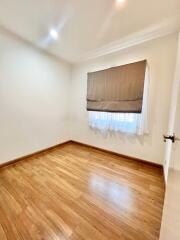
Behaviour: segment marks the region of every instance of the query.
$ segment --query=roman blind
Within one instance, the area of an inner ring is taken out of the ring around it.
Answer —
[[[147,60],[143,60],[138,62],[111,68],[95,72],[88,73],[87,88],[87,110],[90,111],[114,112],[135,113],[141,113],[142,109],[143,94],[144,88],[144,83]]]

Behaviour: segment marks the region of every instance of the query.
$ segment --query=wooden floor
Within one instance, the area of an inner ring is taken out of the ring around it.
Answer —
[[[35,156],[0,170],[0,240],[111,240],[155,240],[159,238],[160,227],[164,194],[164,188],[162,172],[160,168],[152,166],[132,160],[125,159],[112,154],[86,147],[74,143],[70,143],[63,146]]]

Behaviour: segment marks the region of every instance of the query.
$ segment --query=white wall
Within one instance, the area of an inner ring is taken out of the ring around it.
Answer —
[[[172,35],[168,37],[156,40],[113,54],[83,63],[74,65],[72,70],[69,64],[44,53],[3,30],[0,30],[0,163],[6,162],[65,141],[71,139],[93,145],[127,155],[158,163],[162,163],[164,152],[164,144],[161,135],[167,131],[169,104],[171,99],[169,99],[174,71],[177,40],[177,35]],[[86,96],[87,72],[97,70],[140,60],[147,59],[150,66],[151,81],[150,86],[150,135],[143,138],[129,137],[117,134],[104,136],[89,129],[86,107]]]
[[[1,29],[0,32],[0,163],[8,161],[60,143],[69,139],[68,124],[68,90],[70,86],[71,69],[70,65],[51,56],[44,53],[19,39],[6,31]]]
[[[174,73],[175,59],[177,43],[177,35],[172,35],[164,38],[159,39],[134,47],[130,48],[118,53],[109,55],[83,63],[74,66],[72,72],[71,114],[72,120],[72,139],[85,143],[93,145],[120,153],[153,162],[162,164],[164,153],[164,144],[162,136],[167,130],[168,120],[168,116],[170,101],[169,97],[171,92],[171,87]],[[87,72],[94,71],[110,67],[137,61],[143,59],[147,59],[150,69],[150,135],[143,138],[129,137],[117,134],[115,135],[104,136],[91,130],[88,126],[88,117],[86,109],[87,76]]]

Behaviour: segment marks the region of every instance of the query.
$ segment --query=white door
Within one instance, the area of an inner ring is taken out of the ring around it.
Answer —
[[[172,91],[170,112],[169,123],[168,135],[171,136],[175,135],[174,144],[172,141],[173,139],[166,140],[165,165],[164,163],[165,176],[167,185],[166,186],[166,190],[164,206],[163,213],[161,231],[160,236],[160,240],[180,240],[180,33],[179,35],[178,46],[176,67],[175,74],[174,82]]]
[[[174,132],[176,137],[175,140],[174,144],[172,146],[171,160],[170,165],[173,169],[180,171],[180,87],[179,85],[179,90],[178,101],[176,115],[175,124],[175,128]],[[180,186],[179,187],[180,189]]]
[[[175,137],[180,138],[180,126],[179,111],[180,105],[179,101],[180,95],[180,34],[179,32],[178,43],[177,56],[176,63],[174,80],[172,89],[171,100],[171,104],[169,114],[169,124],[167,134],[167,136],[173,136],[175,133]],[[166,183],[168,179],[168,175],[170,167],[176,166],[176,167],[180,166],[180,164],[178,160],[178,155],[180,158],[180,145],[179,141],[172,142],[172,139],[166,139],[165,155],[164,162],[164,171]]]

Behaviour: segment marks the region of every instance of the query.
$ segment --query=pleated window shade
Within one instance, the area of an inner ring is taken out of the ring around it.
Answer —
[[[95,72],[88,73],[87,90],[87,110],[90,111],[115,112],[134,113],[141,113],[142,109],[143,94],[144,88],[144,83],[147,60],[137,62],[133,63],[116,67],[113,67],[108,69]]]

